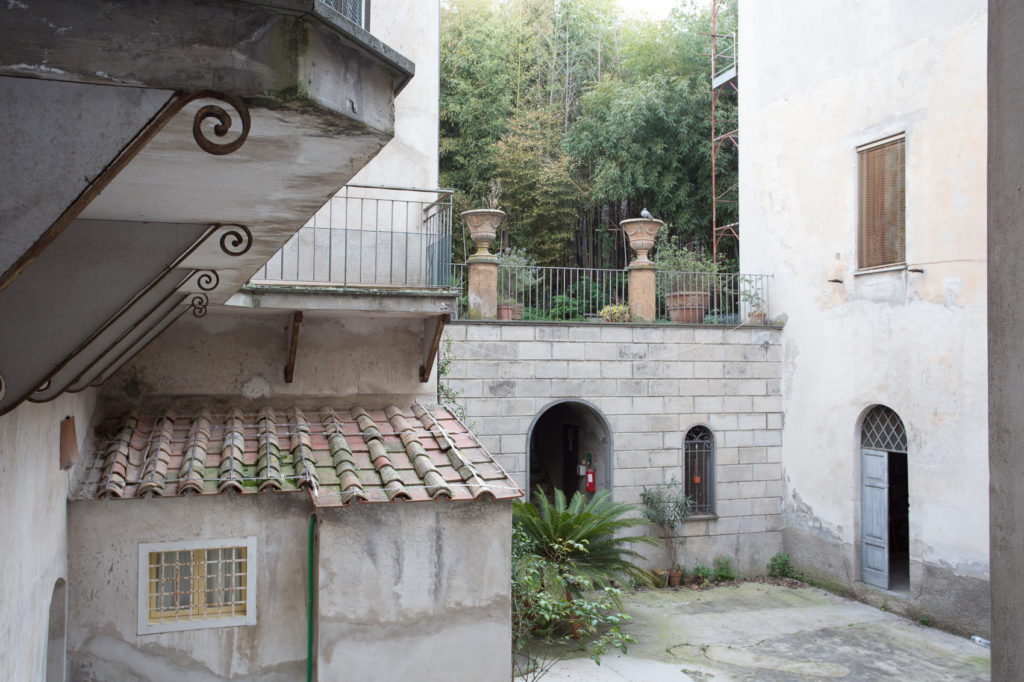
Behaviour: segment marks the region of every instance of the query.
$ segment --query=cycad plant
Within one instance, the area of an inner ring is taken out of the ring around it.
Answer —
[[[610,491],[599,491],[588,501],[584,495],[576,491],[568,505],[563,491],[555,489],[553,503],[549,501],[542,490],[538,486],[531,503],[517,502],[514,506],[514,520],[529,537],[537,554],[557,564],[573,563],[575,571],[596,587],[608,587],[612,580],[650,584],[650,573],[633,563],[633,559],[642,559],[642,555],[629,548],[629,544],[639,542],[657,544],[658,540],[646,534],[634,535],[618,535],[622,530],[649,524],[643,517],[630,515],[637,508],[633,505],[612,501]]]

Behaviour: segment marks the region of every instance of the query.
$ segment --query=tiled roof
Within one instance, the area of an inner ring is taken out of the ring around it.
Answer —
[[[321,409],[316,411],[263,409],[254,413],[235,408],[216,415],[205,409],[185,417],[170,409],[158,414],[131,414],[117,421],[113,436],[100,444],[79,497],[118,498],[307,490],[316,506],[340,506],[356,501],[504,499],[519,497],[523,493],[464,426],[442,407],[428,410],[416,403],[407,412],[391,405],[382,411]]]

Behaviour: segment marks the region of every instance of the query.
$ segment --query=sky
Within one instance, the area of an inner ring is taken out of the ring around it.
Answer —
[[[620,0],[619,7],[624,11],[627,16],[636,16],[642,13],[646,14],[653,19],[666,19],[671,9],[677,4],[678,0]]]

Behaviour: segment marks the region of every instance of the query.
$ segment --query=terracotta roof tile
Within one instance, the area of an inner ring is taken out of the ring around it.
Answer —
[[[219,416],[204,408],[187,417],[168,410],[158,414],[131,414],[118,420],[113,437],[98,445],[79,496],[124,498],[200,494],[308,491],[316,506],[339,506],[359,502],[500,499],[519,497],[523,493],[462,424],[442,407],[428,410],[417,404],[405,411],[393,405],[383,410],[354,409],[342,412],[329,407],[308,413],[296,408],[280,411],[267,406],[253,414],[234,407]]]

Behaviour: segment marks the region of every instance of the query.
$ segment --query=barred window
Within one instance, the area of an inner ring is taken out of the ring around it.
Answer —
[[[255,571],[249,570],[255,561],[256,537],[237,539],[166,543],[144,543],[140,545],[139,564],[140,575],[139,594],[139,635],[180,630],[255,624]]]
[[[859,231],[858,266],[862,269],[905,263],[905,139],[900,135],[897,139],[888,139],[858,148],[859,182]]]
[[[685,492],[694,502],[693,515],[714,515],[714,436],[708,428],[703,426],[695,426],[687,432],[684,442],[684,470]]]

